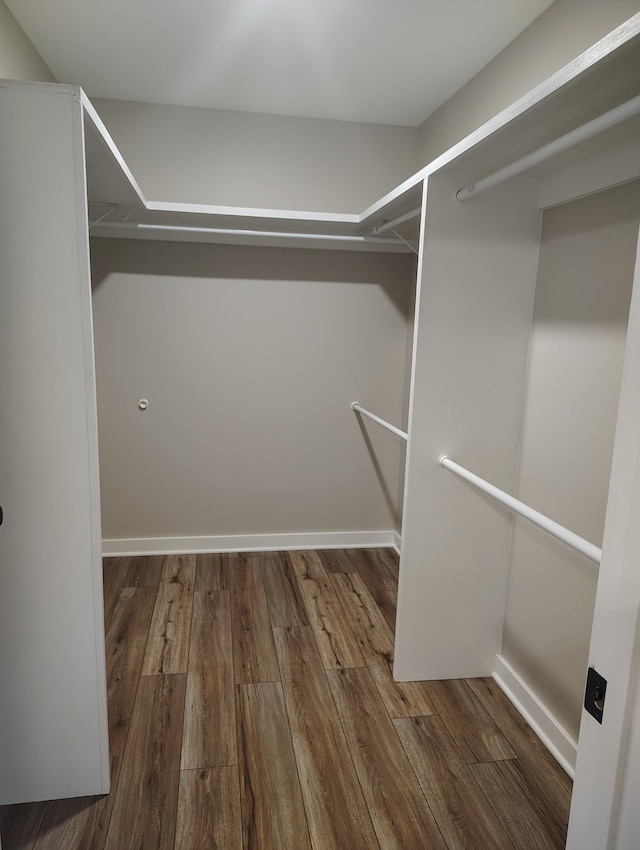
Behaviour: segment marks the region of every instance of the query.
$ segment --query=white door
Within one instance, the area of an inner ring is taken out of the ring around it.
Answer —
[[[602,725],[584,711],[580,731],[577,762],[567,845],[568,850],[636,850],[640,845],[640,834],[635,833],[640,803],[640,771],[627,758],[627,751],[634,717],[640,723],[640,702],[635,701],[640,658],[640,247],[639,243],[630,313],[601,563],[595,607],[589,662],[607,681],[607,686]]]

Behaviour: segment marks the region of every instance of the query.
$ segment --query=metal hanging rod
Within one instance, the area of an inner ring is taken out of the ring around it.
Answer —
[[[472,184],[458,191],[455,197],[460,201],[464,201],[487,190],[508,179],[519,174],[568,149],[630,118],[640,114],[640,95],[630,100],[586,123],[511,164]]]
[[[420,206],[394,219],[387,221],[383,221],[383,223],[375,228],[371,231],[372,235],[378,235],[392,229],[397,227],[401,224],[414,218],[420,215],[422,211]]]
[[[277,238],[339,242],[361,244],[386,245],[397,245],[397,240],[388,238],[378,238],[370,236],[360,236],[329,234],[286,232],[243,229],[220,228],[177,225],[169,225],[146,223],[139,223],[132,221],[107,221],[101,223],[103,228],[114,229],[131,229],[144,232],[155,232],[195,234],[204,235]]]
[[[593,544],[556,522],[459,465],[446,456],[441,456],[439,460],[440,464],[520,515],[596,563],[601,564],[601,550]]]
[[[365,416],[406,441],[408,437],[407,433],[398,428],[364,408],[358,402],[353,402],[351,405],[352,410],[355,412]]]

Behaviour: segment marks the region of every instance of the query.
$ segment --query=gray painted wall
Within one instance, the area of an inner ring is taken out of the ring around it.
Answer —
[[[3,0],[0,0],[0,78],[35,81],[56,82],[54,77],[7,7]]]
[[[431,115],[420,128],[419,165],[425,165],[528,92],[626,20],[640,11],[638,0],[557,0],[490,63],[455,95]]]
[[[366,439],[349,405],[355,399],[402,427],[406,425],[406,362],[415,278],[414,256],[158,243],[97,239],[92,248],[102,501],[104,538],[124,538],[321,532],[399,529],[402,441],[370,422]],[[149,408],[140,413],[137,401],[148,398]]]
[[[530,350],[517,497],[601,547],[640,214],[639,184],[632,184],[547,211],[544,218]],[[518,520],[514,530],[502,654],[523,677],[571,734],[577,738],[586,670],[597,579],[597,566],[523,520]]]
[[[256,207],[358,213],[401,182],[418,169],[418,129],[414,128],[274,116],[250,113],[148,104],[98,99],[93,102],[146,195],[151,200]]]

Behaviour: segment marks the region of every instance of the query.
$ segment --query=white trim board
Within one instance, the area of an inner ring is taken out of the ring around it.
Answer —
[[[554,171],[541,179],[538,186],[538,209],[547,209],[636,180],[640,177],[640,139],[633,140],[566,167]]]
[[[395,531],[364,531],[242,535],[215,535],[211,536],[103,539],[102,546],[103,557],[171,554],[216,553],[313,549],[391,547],[398,551],[399,536]]]
[[[577,753],[577,743],[564,728],[524,680],[501,655],[497,653],[495,661],[494,680],[558,762],[571,778],[574,778]]]
[[[391,545],[394,550],[399,557],[401,555],[402,541],[401,535],[397,532],[393,532],[393,541]]]

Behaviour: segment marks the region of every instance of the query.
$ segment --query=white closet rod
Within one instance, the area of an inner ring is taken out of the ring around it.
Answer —
[[[553,156],[566,150],[581,142],[590,138],[640,113],[640,97],[639,95],[573,130],[513,163],[470,185],[458,191],[455,197],[460,201],[464,201],[498,184],[539,164]]]
[[[374,227],[372,231],[372,235],[378,235],[387,231],[396,228],[401,224],[414,218],[421,214],[421,206],[408,212],[407,213],[389,221],[383,221],[383,223],[377,227]]]
[[[440,464],[517,513],[598,564],[601,560],[601,549],[558,523],[513,497],[456,463],[446,456],[441,456],[439,460]]]
[[[398,428],[364,408],[358,402],[353,402],[351,405],[352,410],[365,416],[406,441],[408,437],[407,433]]]
[[[397,240],[388,238],[378,238],[367,236],[335,235],[329,234],[286,232],[257,230],[169,225],[131,222],[127,221],[121,222],[102,221],[100,224],[102,228],[121,230],[127,229],[132,230],[153,232],[176,233],[229,236],[276,238],[311,240],[365,244],[388,245],[397,245]]]

